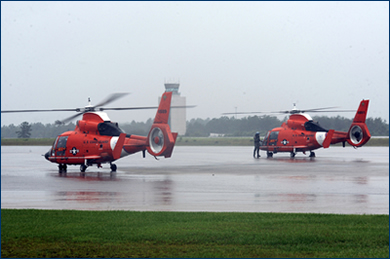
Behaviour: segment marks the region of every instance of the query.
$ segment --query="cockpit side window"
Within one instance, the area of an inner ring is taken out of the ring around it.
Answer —
[[[309,121],[305,122],[304,126],[307,131],[318,132],[327,132],[329,131],[325,129],[318,124],[318,122],[315,122],[311,120],[312,121]]]
[[[103,122],[98,124],[98,130],[100,135],[111,136],[118,136],[122,133],[124,133],[119,127],[116,123],[108,122]]]
[[[280,131],[273,131],[275,132],[271,132],[270,136],[270,140],[275,139],[277,140],[279,132]]]
[[[68,139],[68,136],[63,136],[58,138],[57,145],[55,150],[56,152],[56,156],[63,156],[65,155],[67,139]]]
[[[268,139],[270,132],[267,132],[267,133],[262,142],[262,145],[265,146],[267,145],[268,141]]]
[[[276,145],[277,143],[279,132],[280,131],[272,131],[270,134],[269,141],[269,145]]]
[[[51,152],[51,156],[55,156],[55,151],[56,147],[59,137],[57,137],[52,146]]]

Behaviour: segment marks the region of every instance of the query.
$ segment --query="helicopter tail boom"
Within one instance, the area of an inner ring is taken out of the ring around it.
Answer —
[[[147,149],[150,154],[154,156],[163,156],[166,158],[170,157],[173,151],[173,150],[178,133],[172,133],[168,124],[171,104],[172,92],[164,92],[161,99],[153,124],[147,138]]]

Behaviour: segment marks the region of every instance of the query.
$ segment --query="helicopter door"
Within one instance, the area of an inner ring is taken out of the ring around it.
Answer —
[[[68,136],[60,136],[62,137],[58,137],[54,145],[54,156],[65,156],[66,154],[66,147]]]
[[[279,131],[274,131],[270,133],[269,140],[269,145],[272,146],[276,146],[278,141],[278,139]]]

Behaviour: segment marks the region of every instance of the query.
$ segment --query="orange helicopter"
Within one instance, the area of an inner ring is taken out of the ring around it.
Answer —
[[[289,152],[292,159],[299,152],[305,153],[310,150],[310,157],[315,157],[313,150],[323,147],[327,149],[330,145],[342,142],[344,148],[346,142],[355,148],[360,147],[367,143],[371,137],[370,133],[365,122],[369,104],[369,100],[362,100],[360,103],[352,123],[347,133],[346,132],[324,129],[307,114],[304,112],[322,112],[321,110],[333,108],[335,107],[322,108],[306,110],[297,110],[295,106],[291,111],[274,112],[277,113],[287,113],[291,114],[288,120],[279,127],[273,129],[268,132],[260,144],[260,150],[266,151],[267,158],[271,157],[275,154],[281,152]],[[260,112],[248,112],[251,113],[262,113]],[[249,114],[243,112],[239,114]],[[228,115],[233,113],[224,113]],[[346,112],[345,111],[336,111],[338,112]]]
[[[87,167],[96,164],[99,168],[104,163],[110,163],[110,167],[113,173],[117,170],[117,166],[113,162],[120,158],[142,151],[144,158],[146,149],[153,157],[162,156],[166,158],[171,157],[178,133],[171,132],[168,122],[171,105],[172,92],[164,92],[157,110],[156,115],[148,136],[141,136],[126,134],[119,127],[117,123],[111,122],[107,114],[102,110],[122,110],[145,109],[154,109],[158,107],[107,108],[99,107],[111,102],[121,97],[126,94],[119,93],[113,94],[104,101],[94,106],[90,104],[84,108],[70,109],[34,110],[24,110],[2,111],[2,113],[19,112],[71,111],[76,111],[79,113],[62,121],[62,123],[73,119],[80,115],[83,115],[82,119],[78,121],[74,130],[63,133],[56,138],[51,148],[44,156],[50,162],[59,164],[59,172],[66,172],[68,165],[80,165],[80,171],[85,172]],[[174,108],[185,108],[180,106],[173,107]]]

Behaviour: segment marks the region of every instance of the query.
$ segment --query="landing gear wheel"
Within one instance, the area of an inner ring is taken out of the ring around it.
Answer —
[[[58,165],[59,171],[59,173],[66,173],[67,169],[67,165],[65,164],[60,164]]]
[[[83,172],[85,172],[87,168],[88,167],[84,164],[83,163],[80,167],[80,171]]]
[[[112,172],[116,172],[117,168],[118,167],[114,164],[110,164],[112,165],[110,167]]]
[[[297,153],[291,152],[290,155],[291,158],[294,158],[296,154]]]
[[[267,152],[267,158],[272,158],[273,157],[273,153],[271,152]]]
[[[309,158],[310,156],[310,158],[315,157],[315,152],[310,152]]]

